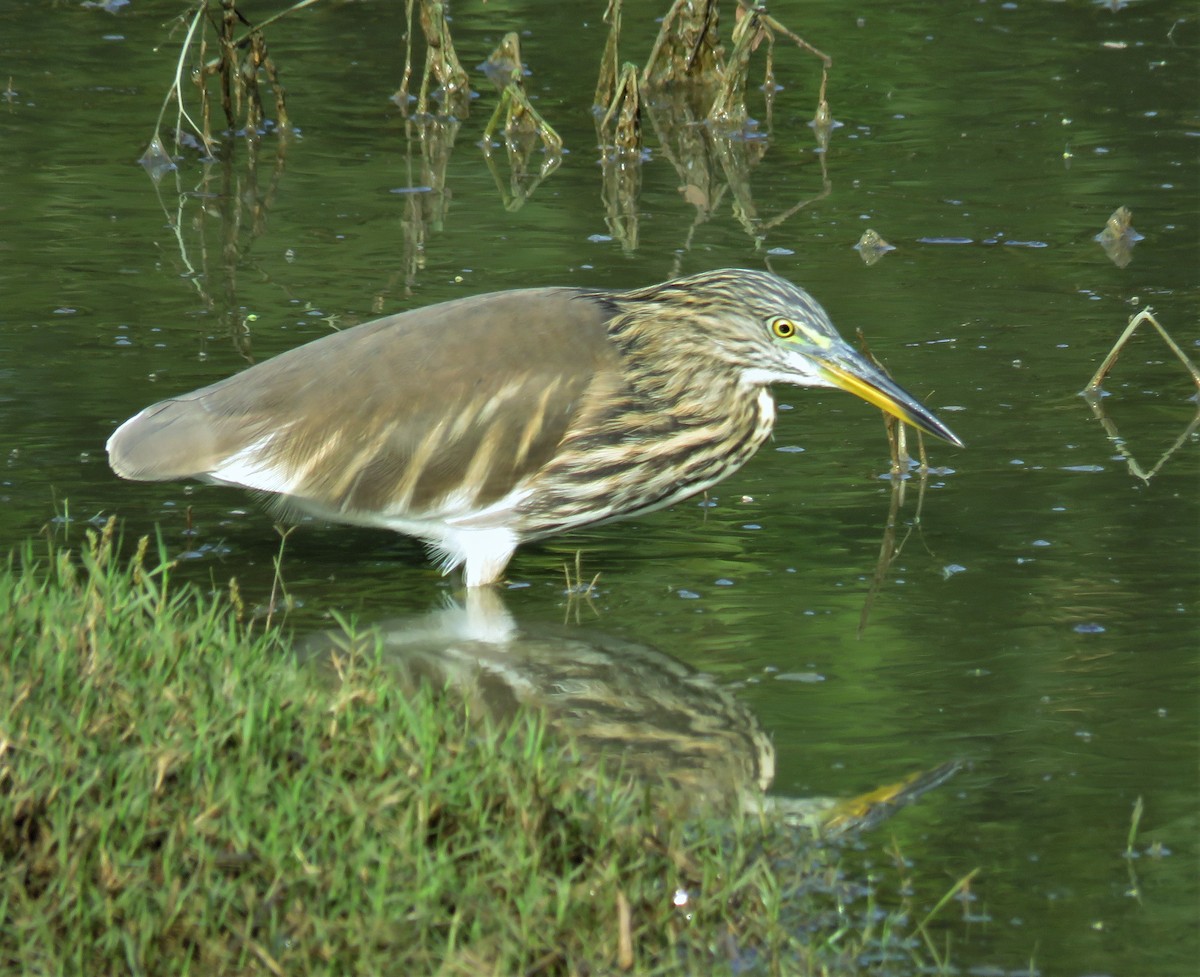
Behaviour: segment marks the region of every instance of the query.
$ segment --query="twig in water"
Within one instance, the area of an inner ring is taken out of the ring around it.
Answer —
[[[282,564],[286,541],[296,527],[292,526],[285,528],[276,524],[276,530],[281,538],[279,550],[273,559],[274,573],[264,629],[269,631],[277,602],[277,594],[282,594],[285,612],[290,605],[290,599],[283,581]]]

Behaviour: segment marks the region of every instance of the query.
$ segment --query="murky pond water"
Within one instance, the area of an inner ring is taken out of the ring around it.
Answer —
[[[495,180],[477,145],[493,96],[479,74],[480,105],[446,146],[445,213],[429,221],[420,150],[391,101],[404,63],[400,3],[316,4],[270,37],[300,133],[283,147],[266,138],[254,167],[241,146],[226,170],[187,159],[156,188],[138,165],[175,63],[174,5],[134,2],[116,9],[13,1],[0,14],[0,360],[0,540],[7,548],[65,514],[75,535],[96,514],[119,513],[130,536],[161,529],[196,581],[239,579],[244,592],[265,601],[279,544],[270,517],[239,492],[209,486],[123,484],[108,472],[102,444],[114,425],[155,399],[211,382],[261,358],[374,315],[479,292],[537,283],[627,287],[721,266],[769,267],[812,290],[847,336],[863,328],[875,353],[967,441],[967,451],[931,444],[932,476],[907,481],[896,520],[899,555],[876,574],[894,492],[878,413],[843,393],[783,390],[775,441],[706,499],[522,549],[510,567],[506,609],[520,623],[559,621],[645,643],[734,685],[775,741],[780,794],[849,794],[959,756],[970,767],[870,839],[864,858],[882,860],[894,837],[931,903],[957,879],[979,867],[951,955],[963,971],[1166,975],[1192,972],[1199,954],[1197,838],[1199,444],[1191,433],[1148,484],[1137,477],[1078,394],[1134,312],[1148,305],[1190,358],[1199,359],[1200,26],[1190,3],[777,3],[771,12],[835,59],[828,94],[838,126],[822,161],[813,142],[816,62],[778,43],[777,94],[765,152],[747,181],[762,241],[753,240],[726,192],[704,218],[668,155],[653,143],[641,175],[637,249],[625,248],[606,219],[590,104],[603,37],[602,3],[456,5],[455,31],[465,62],[478,64],[508,30],[521,30],[531,92],[568,147],[563,163],[519,208],[506,208],[507,169]],[[433,609],[455,586],[431,570],[418,543],[369,532],[307,525],[289,538],[283,565],[299,631],[325,627],[333,610],[371,621]],[[1197,416],[1196,389],[1175,356],[1145,327],[1114,367],[1104,404],[1129,453],[1148,470]],[[628,4],[623,57],[643,59],[666,3]],[[1129,207],[1140,239],[1121,265],[1094,239],[1117,206]],[[561,568],[579,549],[584,575],[601,574],[595,599],[568,609]],[[897,247],[869,268],[852,245],[870,227]],[[1133,862],[1121,857],[1136,798],[1146,804]]]

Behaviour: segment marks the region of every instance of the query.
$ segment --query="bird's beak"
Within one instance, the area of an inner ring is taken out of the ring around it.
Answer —
[[[879,369],[852,349],[840,350],[837,360],[822,358],[820,364],[822,374],[832,384],[853,394],[917,428],[959,447],[965,447],[962,441],[926,407]]]

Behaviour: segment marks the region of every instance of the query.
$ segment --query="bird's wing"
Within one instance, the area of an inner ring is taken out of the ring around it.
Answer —
[[[613,310],[602,294],[564,288],[520,290],[466,298],[377,320],[298,347],[216,384],[149,407],[117,429],[108,444],[110,464],[120,476],[147,481],[197,477],[316,502],[327,511],[442,515],[480,509],[501,499],[549,460],[596,383],[609,384],[618,364],[604,327]]]

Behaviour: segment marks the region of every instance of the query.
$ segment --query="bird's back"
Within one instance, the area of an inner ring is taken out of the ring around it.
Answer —
[[[522,290],[477,296],[407,312],[341,331],[287,352],[215,384],[150,406],[121,426],[107,442],[111,467],[121,476],[144,481],[195,477],[316,502],[325,510],[346,512],[422,511],[452,502],[477,510],[504,496],[519,480],[547,463],[598,378],[616,371],[615,355],[604,326],[613,311],[603,296],[576,288]],[[531,303],[539,310],[535,322],[528,317]]]

